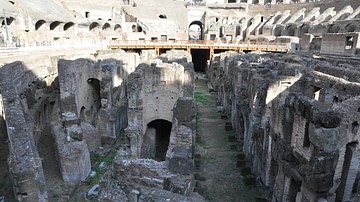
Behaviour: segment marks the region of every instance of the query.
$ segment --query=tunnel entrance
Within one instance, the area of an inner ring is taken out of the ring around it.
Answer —
[[[194,68],[195,72],[199,72],[204,73],[206,72],[207,64],[208,59],[209,61],[210,54],[210,50],[208,49],[192,49],[191,52],[192,57],[192,61],[194,65]]]
[[[141,158],[149,158],[154,159],[158,161],[165,161],[166,153],[167,152],[169,143],[172,124],[171,122],[165,120],[159,119],[152,121],[147,125],[147,129],[145,133],[141,149]]]
[[[58,188],[59,185],[64,183],[63,182],[61,177],[60,170],[55,153],[55,141],[52,135],[51,128],[48,126],[43,129],[43,130],[39,140],[38,146],[38,150],[39,156],[42,160],[43,173],[44,173],[46,187],[48,192],[49,197],[49,201],[54,200],[57,198],[55,196],[60,194]],[[55,199],[52,198],[55,197]]]

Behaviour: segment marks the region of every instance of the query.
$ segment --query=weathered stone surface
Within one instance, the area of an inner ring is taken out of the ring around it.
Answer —
[[[333,201],[334,192],[338,187],[340,183],[333,183],[340,179],[351,185],[353,180],[347,180],[346,176],[353,176],[353,171],[343,173],[357,161],[347,147],[357,138],[357,120],[360,116],[356,113],[360,105],[359,98],[359,93],[355,93],[354,89],[360,89],[352,74],[356,74],[351,67],[347,70],[339,68],[332,64],[308,57],[294,57],[283,55],[262,55],[248,54],[243,56],[232,53],[222,53],[215,56],[209,68],[208,74],[211,82],[218,93],[218,97],[236,133],[243,144],[244,154],[249,161],[252,170],[266,186],[273,187],[273,195],[278,201],[289,200],[294,200],[300,197],[304,200],[322,200],[326,194],[327,200]],[[245,165],[244,156],[239,156],[237,164],[241,167]],[[339,191],[341,199],[350,197],[348,193]],[[347,75],[346,80],[338,79],[339,75]],[[336,59],[326,58],[330,61],[336,63]],[[352,78],[352,82],[345,81]]]
[[[192,174],[194,170],[194,163],[192,157],[192,153],[191,149],[187,148],[174,148],[171,157],[168,157],[169,166],[169,170],[172,172],[180,174],[187,175]]]
[[[337,152],[344,144],[346,140],[341,133],[340,134],[339,128],[314,128],[312,131],[311,135],[309,135],[309,139],[312,144],[320,150],[322,150],[329,153]]]
[[[175,193],[188,196],[189,195],[192,193],[195,185],[195,180],[193,175],[179,175],[168,178],[166,178],[164,182],[164,189],[172,192]]]
[[[191,122],[193,118],[193,109],[192,111],[193,103],[193,99],[190,97],[182,97],[178,99],[174,108],[174,115],[178,120],[180,122]]]

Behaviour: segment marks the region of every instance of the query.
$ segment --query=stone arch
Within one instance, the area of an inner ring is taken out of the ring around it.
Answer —
[[[80,112],[79,117],[81,121],[85,121],[86,120],[85,115],[85,108],[83,105],[80,110]]]
[[[341,28],[337,25],[333,25],[335,24],[331,25],[328,29],[328,33],[339,33],[340,29]]]
[[[56,21],[55,21],[51,23],[50,26],[50,30],[59,30],[61,23],[62,22]]]
[[[135,25],[132,25],[132,32],[142,32],[143,30],[141,26],[137,25],[133,24]]]
[[[91,31],[95,31],[99,30],[100,25],[98,24],[100,23],[94,22],[90,24],[89,29]]]
[[[344,29],[344,32],[355,32],[358,26],[358,25],[354,23],[350,23],[346,25]]]
[[[141,147],[141,152],[140,154],[141,158],[149,158],[154,159],[158,161],[165,161],[166,153],[168,149],[169,144],[172,125],[173,124],[169,121],[162,119],[155,119],[157,120],[153,120],[147,124],[146,131],[144,135],[143,140]]]
[[[281,36],[282,30],[283,29],[279,26],[275,27],[275,29],[273,31],[273,35],[277,37],[280,36]]]
[[[309,33],[310,26],[311,25],[305,24],[301,26],[299,32],[299,36],[300,38],[304,36],[305,33]]]
[[[73,22],[69,22],[65,24],[64,23],[63,30],[66,31],[68,30],[75,25],[74,24]]]
[[[122,28],[120,24],[116,24],[114,27],[114,31],[121,32],[122,32]]]
[[[296,34],[296,27],[297,29],[296,25],[292,24],[291,25],[287,25],[285,28],[285,35],[288,36],[295,36]]]
[[[7,17],[5,18],[3,19],[2,24],[3,25],[5,25],[5,20],[6,18],[6,25],[9,26],[15,21],[15,18],[11,17]]]
[[[203,38],[203,23],[200,21],[194,21],[190,23],[188,28],[189,30],[188,29],[189,35],[189,40],[193,39],[198,40],[202,40]],[[196,29],[197,26],[198,30],[193,30]]]
[[[102,30],[109,31],[112,29],[110,24],[109,23],[105,23],[102,27]]]
[[[44,29],[45,26],[44,26],[46,22],[45,20],[38,20],[35,24],[35,29],[36,31]]]

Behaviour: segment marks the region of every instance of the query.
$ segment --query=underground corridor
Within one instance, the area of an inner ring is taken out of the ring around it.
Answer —
[[[194,65],[194,68],[195,72],[204,73],[206,72],[207,62],[209,60],[210,56],[210,50],[208,49],[191,49],[192,61]]]
[[[165,120],[159,119],[157,119],[147,124],[147,128],[145,133],[144,138],[141,149],[141,157],[144,158],[148,158],[153,159],[157,161],[165,161],[166,154],[168,147],[169,143],[172,124],[171,122]]]

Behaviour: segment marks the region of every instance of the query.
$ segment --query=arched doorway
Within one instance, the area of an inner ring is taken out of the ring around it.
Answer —
[[[202,22],[198,21],[196,21],[192,22],[189,26],[188,32],[189,36],[189,40],[202,40],[203,38],[203,26]]]
[[[296,25],[288,25],[285,30],[286,36],[295,36],[296,32]]]
[[[277,37],[280,36],[281,36],[281,34],[282,30],[280,26],[279,26],[275,28],[273,32],[273,35]]]
[[[146,130],[141,148],[141,155],[140,153],[141,158],[149,158],[154,159],[158,161],[165,161],[166,153],[167,152],[169,143],[172,124],[172,123],[166,120],[160,119],[156,119],[158,120],[154,120],[147,124],[147,128]]]

